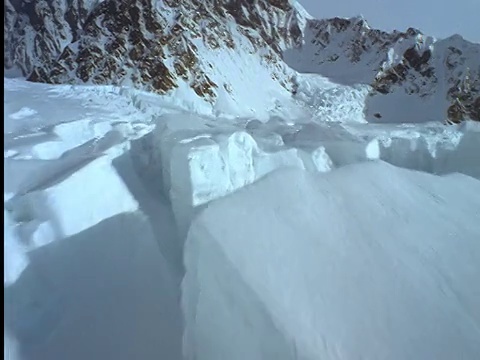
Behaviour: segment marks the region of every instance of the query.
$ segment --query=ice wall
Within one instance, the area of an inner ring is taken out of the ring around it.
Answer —
[[[476,150],[480,132],[472,130],[470,125],[464,129],[448,128],[440,124],[420,126],[413,128],[384,128],[380,125],[347,125],[339,123],[312,122],[292,125],[273,120],[267,123],[251,120],[238,123],[230,122],[219,126],[210,119],[191,115],[174,114],[160,118],[156,130],[140,142],[133,152],[141,175],[151,178],[171,201],[181,238],[185,237],[193,217],[211,201],[225,196],[260,179],[264,176],[281,168],[293,167],[315,172],[327,172],[332,169],[352,164],[381,159],[401,167],[438,174],[460,172],[479,178],[480,161]]]
[[[315,172],[324,172],[332,170],[332,162],[324,147],[318,145],[303,149],[287,146],[279,135],[271,130],[270,134],[278,136],[272,141],[263,141],[269,137],[262,134],[259,140],[247,129],[231,125],[214,131],[207,127],[201,127],[202,119],[197,118],[176,116],[163,118],[163,125],[159,125],[154,135],[144,139],[143,145],[138,145],[137,158],[142,162],[140,172],[155,172],[154,168],[162,168],[161,179],[156,179],[166,196],[170,199],[181,237],[185,236],[191,221],[196,213],[209,202],[227,195],[256,181],[269,173],[281,168],[293,167]]]
[[[463,175],[440,177],[398,168],[381,162],[371,162],[343,167],[330,173],[313,175],[298,169],[277,171],[250,186],[212,203],[193,221],[185,246],[186,275],[183,286],[183,304],[186,321],[184,348],[187,359],[349,359],[426,359],[447,360],[456,358],[475,359],[480,352],[480,312],[478,307],[480,250],[480,195],[480,182]]]

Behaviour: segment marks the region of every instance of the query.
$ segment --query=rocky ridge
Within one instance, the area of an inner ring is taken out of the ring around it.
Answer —
[[[397,93],[426,99],[436,97],[439,105],[450,122],[459,122],[468,118],[480,121],[480,44],[473,44],[456,35],[440,41],[423,34],[418,29],[410,28],[404,32],[395,31],[391,33],[371,28],[362,17],[348,19],[337,18],[322,20],[308,19],[305,31],[305,45],[287,53],[287,62],[298,71],[305,72],[313,72],[328,76],[340,82],[371,84],[373,89],[371,96],[387,96]]]
[[[254,53],[259,54],[260,61],[267,64],[272,77],[278,80],[281,86],[286,88],[290,85],[285,80],[285,67],[281,61],[281,51],[287,47],[299,45],[302,35],[300,27],[302,19],[288,0],[258,0],[254,1],[236,0],[183,1],[175,0],[156,1],[148,0],[106,0],[102,1],[70,0],[38,1],[34,2],[5,0],[5,67],[18,66],[29,80],[52,83],[83,82],[97,84],[120,84],[129,83],[138,88],[163,94],[179,86],[180,81],[186,82],[196,94],[210,100],[216,97],[216,88],[223,85],[227,91],[232,87],[227,82],[221,83],[215,77],[216,63],[202,56],[205,52],[218,53],[231,51],[246,55]]]

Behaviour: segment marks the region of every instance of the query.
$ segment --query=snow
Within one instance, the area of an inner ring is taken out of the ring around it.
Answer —
[[[196,96],[190,80],[177,80],[178,86],[163,97],[133,89],[131,78],[117,86],[35,84],[18,77],[18,69],[7,70],[4,85],[4,356],[8,360],[95,359],[190,360],[320,359],[324,360],[387,359],[478,359],[480,352],[480,125],[469,120],[458,126],[445,126],[446,95],[454,80],[477,75],[480,47],[456,36],[440,41],[421,35],[388,43],[362,35],[370,28],[362,17],[351,18],[352,27],[337,33],[328,22],[324,30],[331,42],[324,48],[318,35],[322,21],[314,20],[296,0],[287,1],[298,13],[271,12],[260,3],[254,4],[256,16],[271,19],[259,26],[273,37],[278,29],[294,29],[297,21],[304,36],[301,49],[279,40],[282,57],[257,42],[264,34],[221,18],[218,28],[231,34],[236,48],[206,46],[201,36],[182,34],[195,48],[197,70],[213,82],[214,98]],[[379,70],[396,65],[410,46],[431,51],[435,76],[427,79],[414,76],[386,96],[373,94],[371,85]],[[44,46],[78,49],[62,14],[58,32],[52,17],[44,27],[52,36]],[[182,7],[165,7],[163,1],[155,0],[153,6],[172,28]],[[26,29],[26,52],[37,49],[34,29]],[[172,54],[165,47],[165,63],[174,75]],[[100,0],[89,0],[79,5],[88,13]],[[67,2],[59,0],[52,5],[64,15]],[[198,24],[182,18],[182,26],[208,25],[202,19]],[[405,95],[408,85],[418,86],[419,94]],[[352,41],[365,50],[354,55]],[[245,17],[252,15],[242,6]],[[214,33],[205,28],[202,35]]]
[[[153,136],[144,147],[149,154],[144,153],[143,158],[154,157],[145,161],[141,166],[145,169],[157,166],[162,167],[162,190],[170,198],[181,237],[186,234],[191,220],[202,206],[213,200],[223,197],[259,179],[269,173],[284,167],[294,167],[323,172],[328,171],[333,167],[329,154],[321,144],[303,149],[287,146],[280,135],[270,128],[275,125],[258,123],[258,129],[251,129],[251,123],[225,125],[212,130],[204,118],[192,116],[164,115],[159,120],[163,126],[156,129]],[[256,141],[260,139],[274,138],[274,141]],[[264,128],[264,132],[255,132]]]
[[[365,123],[365,109],[371,87],[367,85],[357,84],[353,86],[338,84],[331,81],[325,77],[317,74],[298,74],[295,79],[297,87],[297,92],[294,99],[308,106],[313,111],[312,118],[318,121],[353,122]]]
[[[30,252],[31,263],[19,280],[5,290],[5,323],[19,341],[24,359],[135,359],[156,359],[160,353],[170,359],[180,359],[181,314],[177,304],[179,296],[177,280],[171,277],[166,261],[161,256],[149,222],[137,214],[121,214],[103,221],[97,225],[81,233]]]
[[[196,96],[188,83],[180,82],[179,88],[174,90],[168,97],[172,102],[193,113],[226,117],[231,118],[237,116],[253,116],[265,122],[274,111],[282,111],[278,99],[288,108],[284,111],[291,111],[295,106],[290,99],[290,92],[281,86],[278,80],[272,76],[276,73],[280,73],[279,77],[284,77],[293,71],[287,67],[278,70],[273,65],[265,64],[257,51],[253,52],[252,43],[237,31],[237,27],[231,27],[232,36],[237,44],[235,50],[224,47],[211,51],[200,38],[192,40],[202,55],[203,68],[208,76],[219,87],[214,90],[217,96],[212,106]],[[262,84],[253,91],[254,82]],[[254,73],[254,80],[251,78]]]
[[[20,274],[24,271],[28,264],[28,259],[23,248],[16,235],[13,223],[8,212],[4,208],[4,253],[9,255],[4,258],[4,286],[7,286],[16,281]]]
[[[447,119],[447,110],[452,103],[450,90],[458,86],[457,82],[469,77],[472,81],[472,89],[479,73],[480,45],[468,42],[460,36],[452,36],[441,41],[422,34],[411,34],[406,37],[393,33],[389,34],[371,29],[362,17],[349,18],[350,24],[345,29],[339,30],[335,29],[332,20],[307,20],[302,47],[284,50],[283,60],[291,67],[302,74],[295,75],[298,89],[296,98],[314,109],[321,108],[313,114],[321,120],[334,121],[352,121],[376,123],[416,123],[437,121],[442,122]],[[422,75],[411,68],[403,74],[404,78],[388,88],[388,94],[382,94],[372,90],[370,86],[379,75],[384,75],[385,70],[391,70],[403,60],[405,51],[413,47],[420,55],[426,52],[431,58],[427,65],[433,73]]]
[[[353,2],[334,2],[321,6],[314,0],[301,0],[302,4],[315,16],[321,18],[328,18],[336,16],[350,16],[361,13],[377,28],[388,31],[406,29],[414,24],[415,28],[439,38],[449,37],[453,33],[459,33],[473,41],[480,42],[480,35],[475,24],[476,18],[474,14],[480,12],[480,2],[468,0],[460,0],[453,6],[445,2],[439,3],[439,7],[431,7],[432,3],[427,0],[416,1],[410,0],[401,3],[381,2],[370,0],[359,3]]]
[[[326,153],[336,167],[342,166],[362,161],[378,159],[380,156],[379,142],[376,138],[370,139],[352,134],[345,128],[337,123],[327,124],[311,123],[300,126],[294,133],[288,133],[283,136],[286,145],[303,149],[316,148],[320,145],[324,148]]]
[[[480,179],[480,161],[478,155],[478,147],[480,143],[480,134],[477,123],[470,121],[457,126],[444,126],[437,123],[415,124],[405,124],[396,126],[388,125],[377,125],[366,128],[351,124],[346,125],[347,131],[357,137],[375,140],[379,145],[379,158],[397,166],[441,175],[458,172]]]
[[[257,151],[256,144],[252,137],[245,133],[233,133],[233,134],[217,142],[211,139],[207,140],[203,139],[191,142],[182,147],[178,146],[173,149],[171,164],[171,177],[178,180],[172,183],[170,193],[175,211],[177,199],[187,196],[189,205],[195,207],[206,203],[217,198],[224,196],[252,182],[257,178],[283,165],[304,166],[295,151],[286,151],[282,153],[276,153],[271,155]],[[184,211],[181,207],[177,212],[177,217],[181,217]],[[191,194],[184,190],[191,188]],[[191,219],[187,219],[185,224],[189,223]],[[183,178],[188,184],[182,183]]]
[[[21,358],[18,353],[18,345],[16,341],[8,332],[9,331],[4,328],[4,360],[20,360]]]
[[[121,213],[132,212],[138,210],[138,205],[128,191],[121,179],[116,173],[109,159],[105,157],[101,157],[92,161],[87,158],[88,163],[75,166],[83,166],[71,174],[57,173],[45,183],[35,184],[35,187],[13,199],[8,203],[15,217],[33,219],[38,219],[51,222],[56,232],[56,238],[61,238],[73,235],[89,228],[103,220]],[[72,171],[68,167],[65,171]],[[61,179],[64,175],[67,179]]]
[[[400,325],[416,336],[427,326],[428,314],[439,315],[432,332],[423,337],[428,340],[450,335],[447,320],[460,330],[451,338],[468,350],[478,332],[459,338],[468,329],[466,307],[478,323],[473,294],[474,274],[478,273],[478,243],[470,240],[478,237],[479,127],[473,122],[448,127],[439,122],[416,124],[366,123],[364,115],[368,86],[337,84],[317,74],[297,74],[297,94],[293,100],[276,91],[262,74],[266,86],[258,93],[246,91],[234,101],[225,92],[211,108],[179,89],[176,100],[123,87],[32,84],[20,79],[4,79],[4,233],[5,341],[25,359],[182,359],[182,350],[188,359],[320,358],[315,337],[329,325],[333,332],[325,331],[330,359],[355,358],[335,351],[345,344],[345,349],[383,358],[410,358],[441,347],[408,343],[408,338],[396,337],[413,346],[399,349],[385,347],[375,339],[393,339]],[[378,296],[396,293],[397,277],[410,286],[425,278],[426,289],[405,291],[403,305],[387,295],[383,303]],[[331,293],[327,304],[342,304],[340,313],[318,301],[319,284]],[[441,260],[423,263],[415,250],[420,246],[429,254],[441,254]],[[416,173],[373,161],[381,159],[400,167],[449,176],[442,177]],[[376,295],[378,309],[370,307],[362,285]],[[360,315],[364,313],[377,320],[369,333]],[[438,284],[451,299],[450,303],[433,283],[445,274],[454,276]],[[351,286],[343,280],[358,272],[364,281]],[[328,282],[324,270],[339,271],[335,284]],[[368,347],[348,336],[356,331],[367,339]],[[391,269],[392,261],[412,263],[412,268]],[[351,252],[340,258],[338,244],[350,244]],[[349,294],[346,300],[335,296],[334,284]],[[397,305],[401,311],[392,318],[383,310]],[[416,329],[413,315],[431,307],[417,318],[423,320]],[[321,310],[331,314],[326,325],[320,320]],[[343,270],[334,266],[335,261],[352,264]],[[236,79],[238,90],[250,72]],[[460,250],[447,238],[449,231],[459,244]],[[345,319],[359,318],[357,328]],[[415,238],[426,239],[424,245],[411,242]],[[355,299],[359,307],[349,306],[348,299]],[[296,295],[279,288],[292,287]],[[461,315],[453,317],[450,305]],[[448,290],[462,297],[458,301]]]
[[[183,308],[186,315],[185,351],[188,359],[298,359],[407,359],[430,359],[475,358],[480,352],[478,297],[480,287],[477,279],[480,256],[480,182],[462,175],[440,177],[398,168],[381,162],[368,162],[344,167],[326,174],[311,174],[298,169],[281,170],[227,197],[210,204],[192,224],[185,247],[186,275],[183,284]]]
[[[480,144],[480,134],[471,132],[467,132],[461,139],[458,144],[450,149],[443,147],[435,148],[433,152],[428,149],[428,144],[424,137],[420,137],[415,140],[411,140],[399,138],[392,139],[389,146],[382,146],[381,153],[381,157],[395,165],[413,169],[426,171],[437,174],[446,174],[454,172],[460,172],[471,176],[480,179],[480,160],[478,154],[478,144]]]
[[[66,359],[155,359],[159,356],[173,360],[181,358],[182,317],[179,305],[179,284],[182,272],[181,252],[172,213],[167,203],[157,196],[146,180],[138,177],[132,159],[137,158],[137,145],[141,138],[152,131],[151,114],[136,107],[132,94],[115,87],[106,87],[33,84],[20,79],[4,79],[5,100],[4,121],[4,221],[5,359],[17,360]]]

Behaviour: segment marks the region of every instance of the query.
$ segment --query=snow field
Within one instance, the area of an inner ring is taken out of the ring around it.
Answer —
[[[480,158],[478,150],[480,139],[479,125],[472,121],[468,121],[458,126],[446,126],[436,123],[428,123],[422,126],[411,124],[406,124],[393,127],[389,125],[370,125],[366,128],[349,124],[345,125],[347,131],[357,137],[368,139],[373,139],[379,143],[379,158],[387,162],[400,167],[441,175],[458,172],[480,179]]]
[[[358,84],[353,86],[347,85],[337,84],[318,74],[297,74],[295,77],[295,82],[297,86],[296,93],[294,97],[297,101],[311,109],[313,119],[317,121],[350,122],[365,123],[365,108],[371,88],[367,85]]]
[[[405,95],[402,88],[387,96],[368,96],[378,66],[392,66],[413,42],[425,49],[433,43],[430,38],[400,42],[385,56],[376,51],[364,51],[354,63],[344,57],[319,64],[320,59],[342,55],[344,45],[359,35],[351,28],[319,53],[312,42],[319,39],[300,3],[289,1],[299,12],[306,45],[300,51],[287,51],[283,59],[296,70],[324,74],[298,74],[281,61],[268,63],[247,39],[231,26],[237,49],[206,49],[201,38],[194,40],[199,57],[196,61],[214,83],[217,97],[210,103],[196,95],[188,82],[179,81],[179,87],[163,97],[119,87],[32,84],[19,79],[5,79],[4,116],[4,215],[5,359],[16,360],[20,352],[24,360],[83,359],[180,359],[182,331],[184,356],[189,360],[338,359],[475,359],[480,352],[479,271],[480,183],[464,173],[480,179],[479,133],[468,124],[447,134],[438,127],[418,125],[394,133],[392,123],[441,121],[447,105],[443,99],[449,77],[463,77],[466,68],[477,69],[479,52],[457,39],[435,43],[438,70],[450,45],[458,46],[469,60],[456,59],[460,74],[436,73],[440,87],[426,99]],[[422,174],[381,163],[378,158],[404,168],[449,175],[444,177]],[[293,17],[273,19],[282,26],[294,21]],[[433,90],[435,82],[418,85],[420,90]],[[187,268],[180,295],[179,279]],[[158,10],[164,12],[162,1],[154,1]],[[390,123],[384,130],[377,123]],[[181,297],[185,326],[179,305]],[[166,60],[173,74],[173,62]],[[287,88],[295,87],[294,97]]]
[[[463,135],[457,145],[448,147],[436,146],[433,150],[429,148],[428,140],[424,137],[420,137],[416,139],[412,139],[396,138],[389,140],[387,144],[381,144],[381,158],[390,163],[401,167],[428,172],[435,174],[446,174],[455,172],[459,172],[480,179],[480,156],[478,152],[478,147],[480,143],[480,133],[468,132]]]
[[[314,172],[325,172],[350,164],[381,159],[402,167],[438,174],[460,172],[477,177],[480,164],[475,152],[478,142],[477,132],[471,130],[469,124],[456,128],[446,128],[441,125],[426,125],[422,127],[407,127],[392,131],[385,131],[386,127],[382,125],[369,125],[366,129],[363,125],[334,123],[313,123],[289,125],[272,121],[266,123],[251,121],[227,124],[220,127],[206,118],[176,114],[159,117],[154,134],[145,138],[143,148],[135,151],[141,173],[153,172],[159,187],[171,201],[181,239],[185,236],[193,217],[209,202],[227,195],[247,185],[280,168],[294,167]]]
[[[479,178],[477,125],[470,123],[448,128],[438,124],[406,125],[362,124],[364,89],[335,85],[318,76],[300,84],[297,102],[311,100],[312,109],[300,112],[288,103],[267,121],[247,117],[215,118],[185,113],[184,109],[152,95],[110,87],[78,87],[31,84],[6,79],[5,174],[4,202],[6,263],[4,282],[13,302],[31,297],[44,304],[38,310],[25,303],[8,325],[23,352],[36,355],[35,360],[68,356],[73,348],[81,359],[93,356],[88,349],[106,353],[113,358],[157,358],[160,344],[169,349],[165,358],[178,359],[181,330],[176,279],[186,265],[182,303],[186,324],[183,347],[188,359],[313,359],[395,358],[447,359],[455,349],[467,358],[477,350],[479,317],[475,307],[475,276],[478,262],[478,197],[478,181],[460,174],[438,177],[370,162],[381,159],[402,167],[440,174],[459,172]],[[81,283],[82,294],[88,294],[90,307],[80,310],[84,304],[56,299],[78,290],[68,282],[84,272],[92,262],[91,247],[103,254],[95,259],[90,278],[115,285],[120,277],[129,283],[123,306],[110,307],[111,296],[96,293],[90,283]],[[93,336],[75,340],[76,321],[84,332],[91,320],[105,307],[110,310],[100,325],[99,335],[117,329],[112,338],[125,339],[122,348],[96,341]],[[151,299],[141,314],[152,311],[161,317],[144,316],[142,322],[118,316],[136,306],[143,309],[143,293]],[[70,269],[61,281],[50,267],[50,261],[30,262],[30,254],[53,256],[52,267]],[[53,289],[32,275],[40,270],[62,285]],[[449,351],[439,339],[453,337]],[[218,114],[231,111],[226,104],[218,104]],[[161,334],[163,342],[143,336],[147,334]],[[401,293],[401,305],[391,294]],[[180,260],[185,239],[184,265]],[[398,314],[388,315],[391,308],[399,309]],[[71,265],[63,255],[76,259]],[[53,336],[48,344],[42,334]],[[143,333],[143,323],[152,325]],[[280,112],[293,111],[290,117]],[[162,194],[170,203],[163,203]]]

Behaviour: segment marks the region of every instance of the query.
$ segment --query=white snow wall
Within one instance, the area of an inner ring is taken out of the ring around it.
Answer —
[[[184,279],[182,305],[185,316],[184,352],[187,360],[261,359],[358,360],[362,359],[425,360],[475,359],[480,352],[480,313],[477,306],[480,288],[478,282],[480,254],[479,198],[480,182],[464,175],[436,176],[393,167],[385,163],[355,164],[320,176],[294,169],[279,171],[252,185],[213,203],[193,221],[185,246],[186,275]]]
[[[227,261],[221,248],[213,241],[208,229],[199,225],[192,230],[191,240],[186,247],[184,255],[187,273],[182,283],[182,307],[185,319],[184,342],[183,354],[186,360],[275,360],[301,359],[296,357],[294,345],[287,342],[284,335],[276,327],[267,308],[250,286],[242,277],[241,273],[231,264]]]
[[[159,119],[157,128],[154,133],[133,144],[132,152],[140,173],[156,182],[158,187],[171,202],[180,237],[185,238],[194,215],[207,204],[213,200],[223,197],[247,185],[280,168],[291,167],[303,169],[312,172],[329,172],[334,164],[321,144],[302,149],[286,145],[279,134],[271,133],[273,140],[265,145],[265,133],[256,137],[253,132],[233,125],[214,130],[203,125],[205,120],[195,116],[174,114],[165,116]]]

